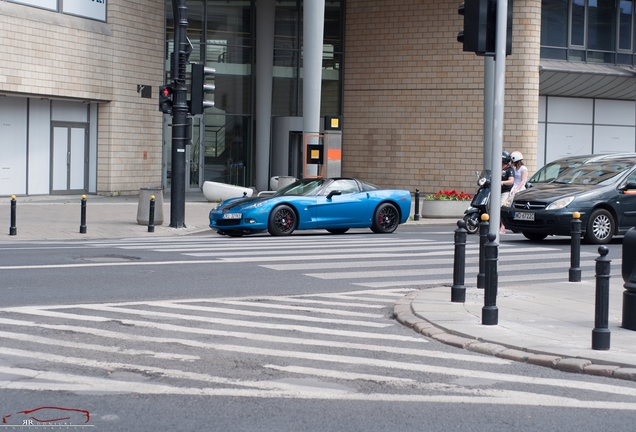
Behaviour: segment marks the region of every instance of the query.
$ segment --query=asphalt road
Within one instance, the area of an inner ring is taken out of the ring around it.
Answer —
[[[481,431],[486,430],[553,431],[632,430],[636,401],[636,382],[573,374],[463,351],[426,338],[392,320],[392,304],[407,292],[452,281],[452,227],[401,228],[392,236],[376,236],[364,231],[338,236],[307,232],[283,239],[260,236],[232,239],[211,234],[172,239],[126,239],[111,241],[29,242],[1,245],[0,363],[0,405],[10,421],[25,420],[24,410],[45,406],[89,411],[89,425],[96,430],[143,430],[348,431],[371,430]],[[501,237],[501,282],[547,277],[567,279],[569,239],[553,239],[534,245],[515,234]],[[593,273],[594,246],[582,247],[584,278]],[[610,258],[620,260],[620,243],[610,244]],[[470,237],[467,258],[473,259],[477,237]]]

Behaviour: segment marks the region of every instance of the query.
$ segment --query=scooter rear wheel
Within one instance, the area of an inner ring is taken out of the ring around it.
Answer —
[[[479,228],[479,224],[480,222],[478,213],[471,213],[466,215],[465,215],[463,219],[465,221],[468,234],[474,234],[478,232]]]

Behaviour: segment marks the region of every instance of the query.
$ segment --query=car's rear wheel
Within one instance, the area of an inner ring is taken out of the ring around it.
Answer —
[[[544,240],[547,236],[546,234],[535,233],[527,232],[522,232],[523,236],[532,241],[540,241]]]
[[[374,213],[371,229],[374,233],[391,233],[395,231],[399,223],[399,213],[397,209],[393,204],[387,203],[383,203],[377,207]]]
[[[269,216],[268,227],[268,232],[274,236],[282,236],[289,235],[296,229],[297,223],[297,218],[295,213],[292,208],[286,205],[279,205],[272,210]]]
[[[479,228],[479,214],[477,213],[470,213],[472,214],[465,215],[463,219],[466,225],[466,231],[470,234],[474,234],[478,232]]]
[[[328,232],[334,234],[342,234],[346,233],[349,229],[350,228],[346,228],[342,229],[327,229]]]
[[[591,213],[587,223],[585,238],[586,241],[592,244],[606,244],[612,239],[615,229],[615,224],[614,219],[610,212],[604,209],[596,209]]]

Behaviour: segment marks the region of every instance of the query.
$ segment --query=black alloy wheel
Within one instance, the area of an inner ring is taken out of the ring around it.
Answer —
[[[399,213],[397,209],[393,204],[387,203],[382,203],[375,210],[371,228],[374,233],[382,233],[386,234],[394,232],[396,230],[399,223]]]
[[[587,223],[585,238],[586,241],[592,244],[604,244],[609,243],[613,236],[615,231],[615,222],[611,213],[604,209],[596,209],[591,213]]]
[[[295,213],[292,208],[286,205],[279,205],[273,209],[269,216],[268,227],[268,232],[273,236],[284,236],[289,235],[296,229],[297,223],[297,218]]]

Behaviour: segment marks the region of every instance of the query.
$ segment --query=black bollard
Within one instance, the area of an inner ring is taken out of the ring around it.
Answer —
[[[151,195],[150,199],[149,208],[148,230],[148,232],[154,232],[154,228],[155,204],[155,196]]]
[[[625,235],[623,239],[622,250],[622,266],[621,271],[624,284],[622,315],[622,327],[631,330],[636,330],[636,228],[631,228]]]
[[[592,331],[592,350],[609,350],[610,346],[610,331],[608,327],[609,315],[609,289],[610,267],[611,260],[607,256],[609,249],[604,246],[600,246],[598,250],[600,257],[595,259],[596,263],[596,272],[595,327]]]
[[[467,232],[465,228],[466,224],[464,220],[458,220],[457,223],[458,227],[455,231],[454,240],[455,244],[453,278],[453,284],[451,288],[451,302],[455,302],[464,303],[466,289],[464,284],[465,272],[465,253]]]
[[[79,232],[82,233],[86,233],[86,195],[82,195],[81,202],[81,216]]]
[[[416,189],[415,194],[415,205],[414,203],[415,209],[414,220],[416,221],[420,220],[420,196],[419,189]]]
[[[569,271],[569,282],[581,282],[580,253],[581,231],[580,212],[573,212],[571,226],[572,226],[571,233],[571,265]]]
[[[493,233],[487,234],[488,242],[485,246],[485,281],[484,306],[482,309],[482,325],[498,325],[498,310],[496,303],[498,284],[497,262],[498,256],[498,245],[495,241],[497,236]]]
[[[12,194],[11,198],[10,213],[10,224],[9,235],[17,235],[16,218],[16,196]]]
[[[489,229],[489,215],[485,213],[481,215],[480,229],[479,234],[480,238],[479,247],[479,272],[477,276],[477,288],[485,288],[485,246],[487,242],[487,236]]]

